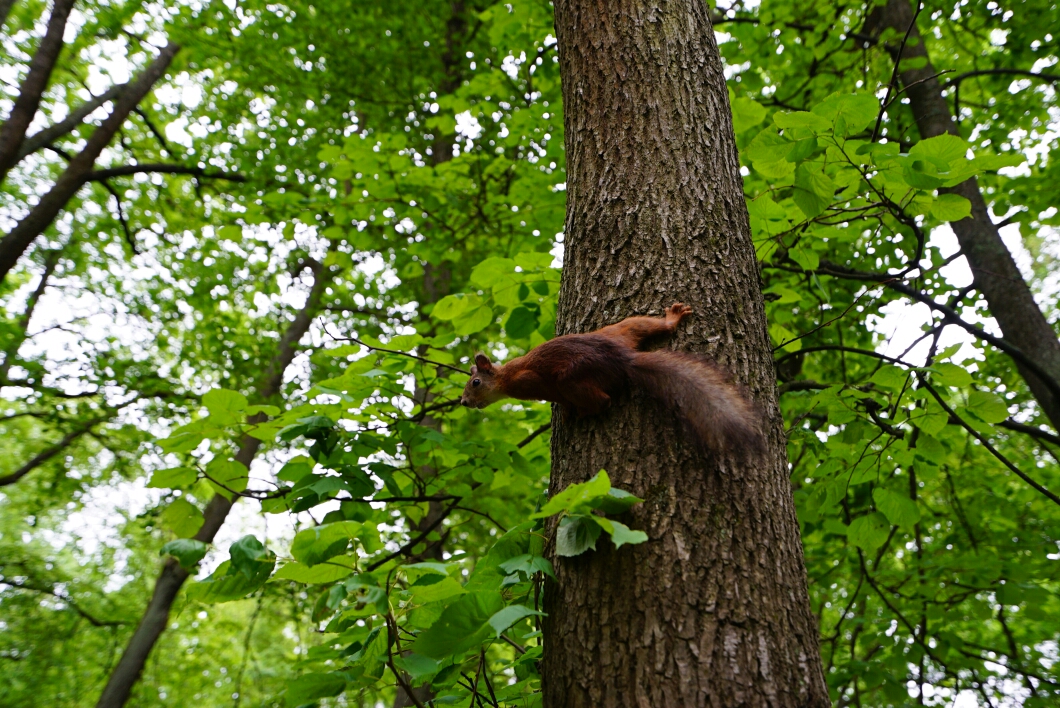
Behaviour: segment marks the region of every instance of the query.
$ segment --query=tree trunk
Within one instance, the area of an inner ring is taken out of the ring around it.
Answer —
[[[1039,365],[1055,381],[1060,381],[1060,341],[1041,311],[991,218],[976,179],[972,178],[948,191],[968,199],[971,204],[971,216],[951,225],[972,272],[976,288],[984,295],[1005,339]],[[922,38],[914,22],[914,12],[908,0],[890,0],[868,16],[865,33],[874,37],[887,28],[896,29],[899,38],[890,50],[896,58],[901,39],[908,30],[909,36],[901,56],[903,64],[917,58],[928,60],[921,68],[900,69],[899,79],[904,87],[922,140],[945,134],[960,135],[949,106],[944,96]],[[1060,401],[1050,388],[1023,366],[1016,362],[1021,375],[1055,428],[1060,431]]]
[[[818,647],[818,628],[809,603],[800,537],[789,480],[783,424],[778,407],[772,355],[722,67],[706,4],[698,0],[623,0],[612,3],[557,0],[556,9],[567,141],[567,208],[565,259],[557,325],[560,333],[584,332],[635,314],[658,314],[674,300],[690,304],[696,313],[671,346],[708,355],[725,365],[761,408],[767,440],[764,451],[751,460],[729,455],[699,455],[671,415],[637,392],[601,417],[573,421],[554,411],[552,494],[605,468],[615,484],[644,498],[626,522],[649,533],[648,543],[617,550],[602,536],[596,550],[575,558],[553,558],[557,580],[545,588],[545,650],[542,670],[545,708],[631,706],[828,706]]]
[[[174,558],[166,558],[147,608],[117,665],[112,672],[97,704],[97,708],[120,708],[124,706],[141,674],[151,652],[167,625],[171,607],[189,574]],[[313,318],[319,309],[321,299],[331,280],[329,272],[323,264],[313,263],[314,282],[305,304],[288,326],[279,343],[276,354],[263,376],[257,392],[262,400],[274,399],[281,390],[283,374],[298,350],[298,343],[308,330]],[[204,524],[193,538],[210,544],[230,513],[234,502],[220,495],[214,495],[204,511]],[[261,445],[261,441],[245,435],[234,459],[249,468]]]

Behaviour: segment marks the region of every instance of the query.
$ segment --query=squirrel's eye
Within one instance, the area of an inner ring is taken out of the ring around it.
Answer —
[[[479,386],[481,383],[482,382],[478,379],[474,379],[472,382],[472,385],[475,386]]]

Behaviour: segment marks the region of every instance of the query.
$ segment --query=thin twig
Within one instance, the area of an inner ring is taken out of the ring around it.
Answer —
[[[353,337],[340,337],[333,334],[329,331],[326,325],[324,327],[326,333],[335,341],[351,341],[367,348],[373,351],[377,351],[394,354],[410,358],[435,366],[446,368],[469,376],[471,371],[428,359],[412,353],[380,347],[373,346]]]
[[[947,404],[939,394],[921,375],[920,382],[943,408],[951,419],[956,419],[961,426],[978,441],[997,459],[1018,476],[1039,492],[1060,506],[1060,497],[1050,491],[1027,475],[992,446],[989,441],[965,421]]]
[[[898,79],[899,69],[903,53],[909,37],[913,29],[916,25],[916,21],[923,7],[923,3],[918,1],[916,10],[895,56],[895,61],[890,81],[875,124],[874,129],[869,142],[873,144],[877,140],[886,108],[890,102],[891,95]]]

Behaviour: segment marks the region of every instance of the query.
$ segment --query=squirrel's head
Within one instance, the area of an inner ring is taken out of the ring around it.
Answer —
[[[466,385],[460,400],[462,405],[472,408],[483,408],[505,397],[498,385],[496,379],[500,367],[493,364],[486,355],[479,353],[475,357],[475,364],[470,369],[471,377]]]

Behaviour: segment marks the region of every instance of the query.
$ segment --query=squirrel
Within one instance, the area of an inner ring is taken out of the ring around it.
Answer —
[[[681,321],[693,313],[691,307],[679,302],[668,308],[664,317],[632,317],[590,333],[559,336],[502,365],[491,362],[485,354],[478,353],[459,403],[478,410],[505,398],[546,401],[562,405],[564,411],[582,417],[600,414],[610,406],[611,398],[634,385],[675,411],[686,425],[698,446],[714,451],[745,451],[759,448],[763,442],[758,411],[715,362],[695,354],[665,350],[646,351],[646,346],[673,335]]]

